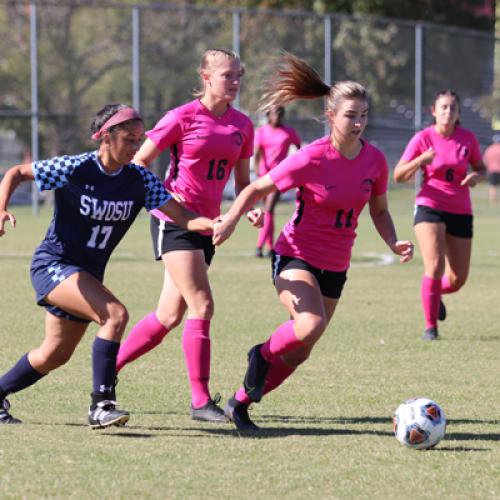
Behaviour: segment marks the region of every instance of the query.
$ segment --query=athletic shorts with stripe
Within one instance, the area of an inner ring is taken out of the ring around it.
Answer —
[[[150,223],[150,227],[154,254],[156,260],[161,260],[161,256],[168,252],[176,250],[203,250],[206,264],[209,266],[215,253],[215,247],[212,242],[212,236],[186,230],[173,223],[162,220],[154,216],[151,216]]]
[[[282,271],[289,269],[298,269],[305,270],[314,275],[318,283],[323,296],[334,299],[340,299],[344,285],[347,279],[347,271],[339,272],[325,270],[317,268],[300,259],[292,257],[280,255],[272,251],[271,265],[272,263],[272,278],[274,283],[276,277],[280,275]]]

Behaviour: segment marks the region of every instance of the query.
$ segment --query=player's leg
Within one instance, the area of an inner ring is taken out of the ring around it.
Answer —
[[[470,214],[466,215],[454,214],[447,214],[446,239],[446,266],[444,275],[442,281],[442,293],[447,294],[456,292],[464,285],[467,279],[469,271],[472,246],[473,228],[473,216]]]
[[[337,301],[330,299],[325,302],[318,283],[314,275],[305,269],[288,269],[283,271],[275,279],[275,285],[281,302],[286,308],[292,319],[280,325],[264,344],[257,344],[248,352],[248,365],[243,385],[228,402],[225,408],[226,417],[235,424],[240,431],[255,431],[259,428],[249,419],[248,408],[251,403],[260,401],[264,394],[273,390],[292,374],[297,366],[307,359],[315,343],[320,337],[333,313]]]
[[[327,318],[322,294],[316,278],[308,269],[284,269],[275,279],[275,285],[281,302],[285,307],[290,315],[291,319],[281,324],[263,345],[254,346],[249,353],[249,366],[245,378],[244,385],[246,394],[254,401],[259,402],[262,396],[268,368],[272,362],[292,351],[303,352],[305,360],[312,347],[322,334],[327,324]]]
[[[445,273],[442,280],[442,294],[449,294],[458,291],[465,283],[468,277],[470,265],[472,246],[472,238],[462,238],[446,234],[446,262]]]
[[[420,222],[415,225],[415,233],[424,265],[424,274],[421,287],[421,298],[425,321],[425,326],[424,339],[431,340],[436,339],[438,335],[437,324],[441,299],[441,281],[445,267],[445,227],[444,223],[429,222]]]
[[[300,346],[296,349],[275,358],[269,368],[266,378],[264,389],[264,395],[274,390],[280,385],[294,372],[297,367],[308,359],[315,344]],[[323,296],[323,300],[327,322],[329,324],[335,310],[338,300]]]
[[[274,213],[276,205],[280,197],[280,191],[274,191],[266,197],[264,205],[264,225],[265,227],[267,222],[267,231],[265,241],[267,245],[270,253],[273,249],[274,245]]]
[[[103,284],[88,273],[82,272],[72,275],[57,286],[45,298],[46,302],[77,317],[96,322],[100,326],[93,344],[92,358],[93,362],[93,386],[92,399],[89,414],[89,423],[92,428],[106,427],[110,425],[122,425],[128,421],[129,413],[118,409],[115,400],[116,359],[121,339],[128,320],[128,313],[125,307]]]
[[[10,405],[5,398],[9,394],[18,392],[32,385],[37,382],[51,371],[64,364],[68,361],[87,328],[88,324],[65,319],[47,313],[45,323],[45,336],[40,346],[23,355],[13,367],[0,377],[0,423],[19,423],[19,420],[13,418],[8,412]]]
[[[195,250],[179,250],[166,253],[162,257],[173,282],[184,299],[187,307],[187,316],[184,326],[182,342],[192,395],[192,403],[191,412],[193,419],[219,422],[224,421],[224,416],[222,411],[211,398],[209,390],[211,348],[210,333],[210,324],[214,308],[213,300],[208,278],[206,258],[203,249]]]
[[[180,324],[187,307],[185,302],[181,294],[173,282],[171,276],[165,268],[163,286],[156,311],[152,311],[137,323],[133,327],[125,340],[120,347],[117,359],[117,372],[119,372],[124,366],[145,354],[153,349],[162,342],[166,335],[170,331]]]

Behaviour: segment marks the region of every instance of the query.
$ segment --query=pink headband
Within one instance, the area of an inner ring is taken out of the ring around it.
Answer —
[[[139,113],[133,108],[129,107],[120,110],[109,118],[101,127],[98,131],[94,133],[91,137],[94,140],[98,140],[102,137],[103,132],[114,126],[127,121],[135,119],[142,119]]]

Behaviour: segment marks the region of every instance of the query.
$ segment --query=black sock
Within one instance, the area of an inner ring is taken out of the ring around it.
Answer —
[[[116,372],[116,359],[120,345],[120,343],[111,341],[96,337],[93,346],[92,358],[93,360],[93,394],[101,394],[105,396],[99,400],[108,399],[115,399],[115,391],[114,391]]]
[[[20,391],[35,383],[46,375],[38,372],[32,367],[28,359],[28,354],[25,354],[10,370],[0,377],[0,395],[5,394],[2,399],[8,394]]]

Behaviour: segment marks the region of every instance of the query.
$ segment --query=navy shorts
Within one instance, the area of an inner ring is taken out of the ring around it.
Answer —
[[[271,259],[272,269],[272,278],[274,283],[276,277],[280,275],[282,271],[289,269],[298,269],[305,270],[314,275],[318,283],[323,296],[334,299],[340,299],[344,285],[347,279],[347,271],[338,272],[319,269],[307,263],[306,261],[293,257],[278,255],[273,250]]]
[[[494,186],[498,186],[500,183],[500,172],[490,172],[489,174],[488,172],[487,178],[490,185]]]
[[[470,239],[473,237],[473,216],[470,214],[456,214],[438,210],[427,206],[417,205],[415,209],[414,226],[421,222],[440,223],[445,224],[446,232],[447,233],[455,237]]]
[[[35,291],[37,304],[43,307],[50,313],[55,316],[82,323],[90,323],[90,320],[78,317],[46,302],[45,297],[63,281],[72,275],[79,272],[89,272],[80,266],[75,265],[59,260],[55,256],[41,252],[36,252],[31,263],[30,274],[32,285]]]
[[[212,242],[212,236],[203,235],[197,232],[189,231],[184,229],[173,223],[167,222],[151,215],[150,226],[154,255],[156,260],[161,260],[161,256],[168,252],[178,250],[203,250],[206,264],[209,266],[215,253],[215,247]]]

